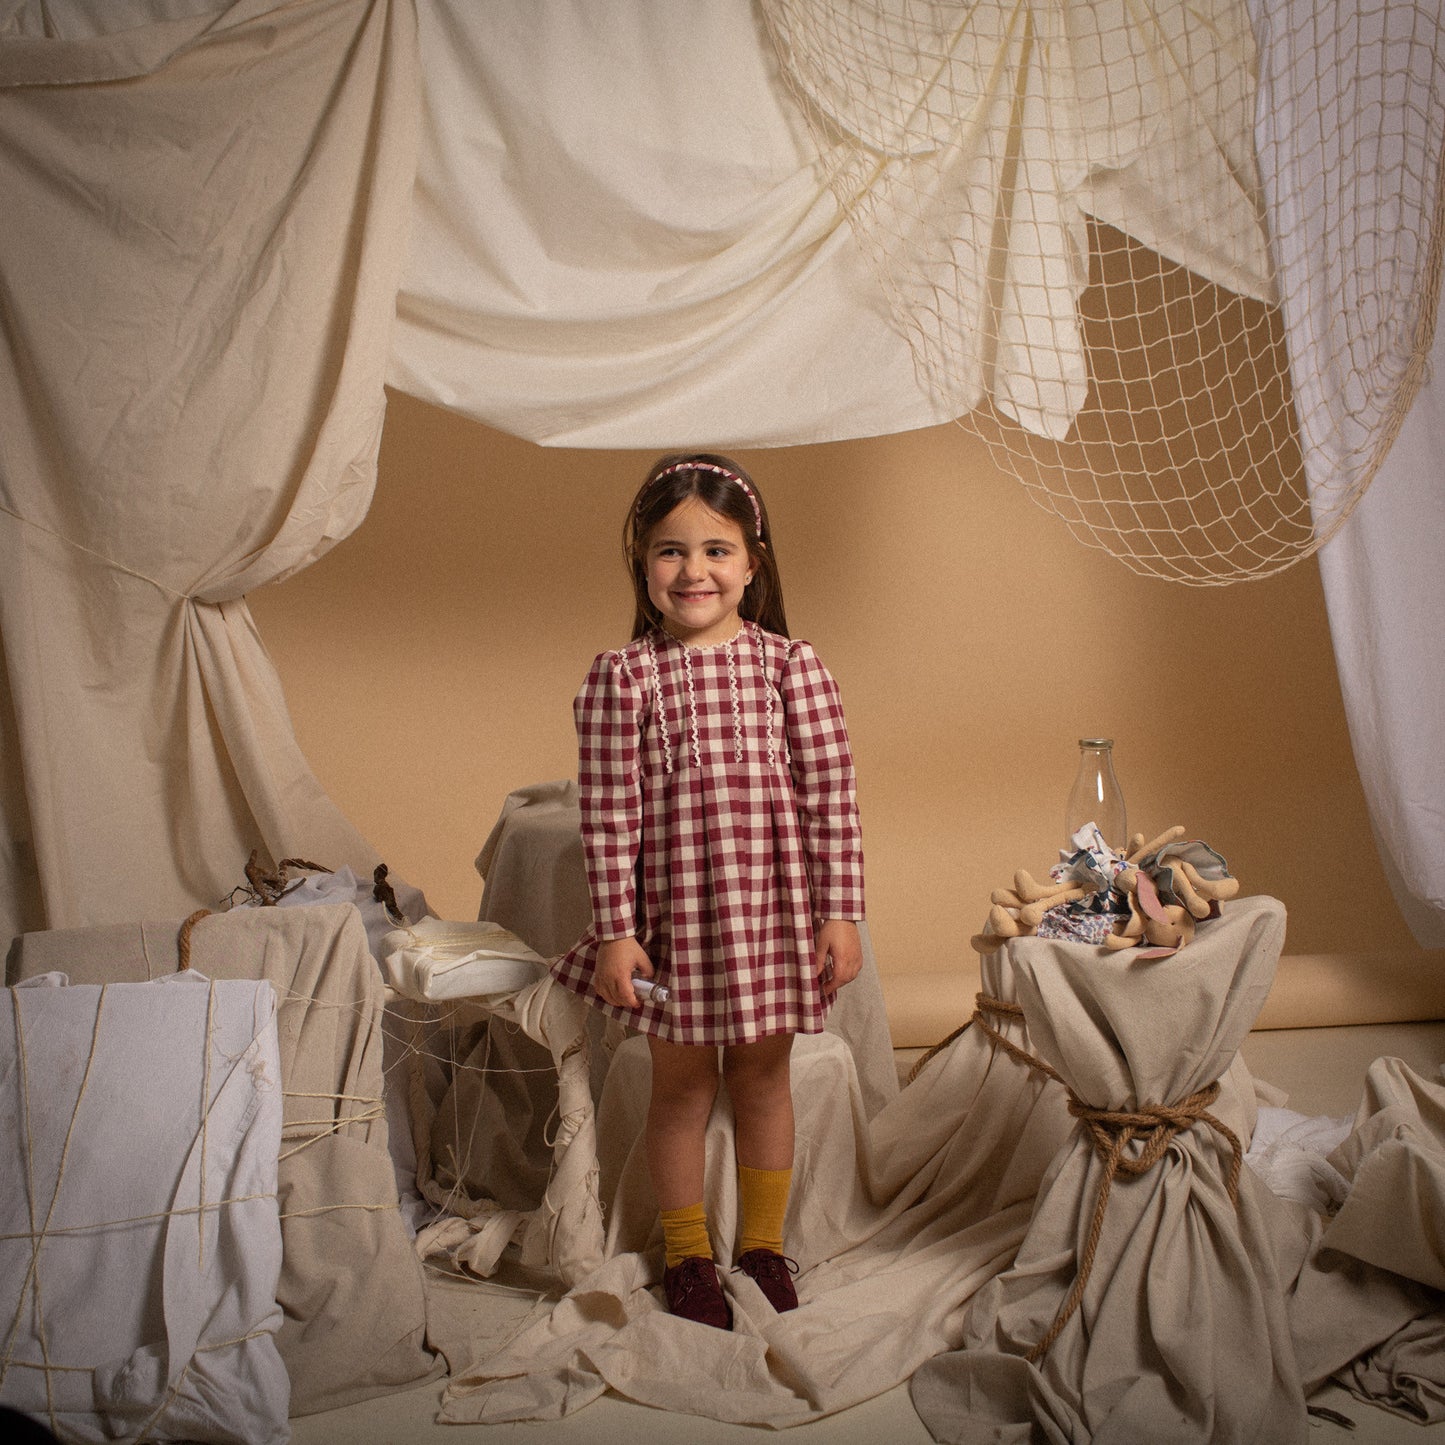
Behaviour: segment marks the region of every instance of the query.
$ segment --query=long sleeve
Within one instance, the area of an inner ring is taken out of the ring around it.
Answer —
[[[861,920],[864,916],[863,859],[854,767],[838,687],[807,642],[792,641],[780,683],[794,789],[807,864],[813,912],[816,919]]]
[[[574,710],[579,742],[579,785],[583,842],[596,938],[604,941],[633,936],[636,930],[636,865],[640,843],[642,810],[639,743],[645,697],[616,652],[599,655],[576,698]]]

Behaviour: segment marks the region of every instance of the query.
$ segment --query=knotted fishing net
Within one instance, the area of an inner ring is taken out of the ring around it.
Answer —
[[[1438,182],[1445,125],[1445,26],[1434,0],[1101,0],[1086,5],[1059,0],[761,0],[785,80],[802,102],[839,200],[875,265],[925,386],[988,445],[995,460],[1086,544],[1106,549],[1138,573],[1209,586],[1276,572],[1313,552],[1340,526],[1374,476],[1424,378],[1439,289],[1443,230]]]

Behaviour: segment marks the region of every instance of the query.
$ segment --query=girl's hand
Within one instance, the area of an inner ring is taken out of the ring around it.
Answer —
[[[636,975],[651,979],[654,972],[650,959],[635,937],[599,942],[592,986],[600,999],[609,1004],[631,1009],[640,1008],[640,1003],[632,986],[632,977]]]
[[[816,971],[825,997],[832,998],[839,988],[855,979],[861,970],[863,961],[860,935],[856,923],[844,920],[825,920],[815,934],[815,955]]]

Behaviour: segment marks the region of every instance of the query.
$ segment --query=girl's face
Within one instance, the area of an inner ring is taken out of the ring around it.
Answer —
[[[737,523],[711,510],[695,496],[684,500],[654,527],[646,542],[645,558],[648,595],[661,615],[665,629],[684,643],[694,646],[725,642],[740,629],[739,607],[754,570],[742,530]]]

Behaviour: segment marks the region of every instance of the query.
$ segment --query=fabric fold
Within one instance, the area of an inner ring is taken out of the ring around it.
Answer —
[[[654,1407],[773,1428],[819,1419],[893,1388],[932,1356],[960,1344],[966,1302],[985,1281],[1007,1266],[1024,1235],[1039,1182],[1072,1127],[1059,1086],[1034,1074],[973,1027],[935,1056],[921,1076],[869,1119],[849,1047],[832,1033],[806,1036],[796,1042],[792,1072],[799,1144],[784,1244],[799,1263],[800,1309],[776,1316],[750,1279],[723,1269],[736,1320],[731,1334],[669,1317],[655,1290],[661,1278],[661,1236],[641,1143],[651,1074],[643,1040],[628,1040],[615,1053],[598,1112],[601,1188],[607,1221],[606,1261],[505,1344],[453,1369],[439,1419],[456,1423],[561,1418],[610,1389]],[[716,1248],[726,1255],[734,1245],[738,1221],[731,1113],[724,1097],[708,1127],[707,1205]],[[1001,953],[984,960],[985,985],[995,996],[1013,996]],[[1029,1043],[1022,1022],[1007,1021],[1003,1029],[1022,1047]]]
[[[186,912],[224,896],[252,848],[371,870],[375,853],[324,794],[297,746],[276,675],[246,608],[243,594],[311,562],[359,523],[370,500],[384,401],[382,378],[407,231],[416,131],[416,52],[412,6],[378,0],[352,5],[239,3],[120,33],[7,43],[0,75],[0,182],[10,217],[0,237],[7,321],[0,342],[0,626],[18,751],[4,751],[6,824],[14,839],[0,888],[0,924],[8,933]],[[59,72],[63,56],[149,47],[155,60],[118,86],[79,61]]]

